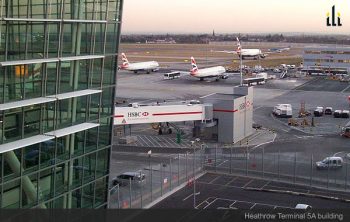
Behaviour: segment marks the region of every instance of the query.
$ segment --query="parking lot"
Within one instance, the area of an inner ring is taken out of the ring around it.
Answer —
[[[219,174],[207,173],[195,181],[195,207],[198,209],[293,209],[298,203],[307,204],[317,209],[334,208],[350,208],[350,204],[343,200],[350,199],[350,194],[341,192],[327,192],[329,191],[298,185],[286,184],[279,182],[262,180],[258,179]],[[192,208],[194,203],[193,192],[193,184],[182,189],[154,206],[152,208]],[[339,198],[342,200],[335,200],[327,199],[325,196]]]

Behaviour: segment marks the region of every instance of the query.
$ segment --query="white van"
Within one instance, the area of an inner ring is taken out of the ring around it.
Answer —
[[[332,156],[334,157],[328,157],[321,161],[316,162],[316,168],[319,169],[334,169],[341,168],[343,163],[343,159],[340,157],[336,157]]]
[[[308,210],[312,209],[313,208],[309,205],[305,204],[297,204],[295,207],[295,209]]]
[[[290,104],[277,104],[279,105],[275,106],[272,112],[273,112],[273,114],[279,117],[284,117],[291,118],[293,116],[292,111],[292,105]]]

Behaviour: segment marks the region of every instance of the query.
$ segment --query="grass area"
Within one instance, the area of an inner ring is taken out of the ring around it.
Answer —
[[[275,58],[268,58],[257,60],[243,60],[243,64],[248,66],[253,67],[256,65],[260,65],[264,67],[276,67],[282,64],[286,64],[299,66],[302,61],[302,58],[300,57],[296,57],[286,56],[282,58],[281,57]],[[239,60],[235,60],[231,65],[228,66],[231,68],[238,68],[239,66]]]

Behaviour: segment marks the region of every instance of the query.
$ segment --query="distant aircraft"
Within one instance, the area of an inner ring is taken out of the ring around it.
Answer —
[[[191,57],[191,62],[192,68],[190,71],[190,75],[194,77],[199,78],[201,82],[202,81],[206,78],[216,78],[216,82],[217,81],[221,78],[223,79],[227,79],[228,77],[229,76],[225,75],[226,71],[224,67],[222,66],[218,66],[207,68],[202,69],[198,69],[198,67],[194,58],[195,57]]]
[[[134,71],[132,72],[136,73],[139,71],[146,71],[148,75],[150,72],[154,72],[159,70],[159,66],[158,62],[154,61],[143,62],[133,63],[129,63],[129,62],[125,54],[126,53],[122,53],[122,59],[123,63],[122,64],[119,68],[123,70]]]
[[[271,51],[263,53],[260,49],[242,49],[240,41],[238,37],[236,38],[237,42],[237,50],[233,51],[215,51],[217,52],[221,52],[233,54],[236,54],[243,59],[250,58],[257,59],[261,58],[265,58],[269,53],[274,53],[284,51],[288,50],[286,49],[288,48],[284,48],[278,49],[281,51],[275,50],[277,51]],[[290,48],[287,49],[289,50]]]
[[[289,46],[290,47],[280,48],[271,48],[267,50],[270,52],[275,52],[280,53],[284,51],[289,51],[291,47]]]

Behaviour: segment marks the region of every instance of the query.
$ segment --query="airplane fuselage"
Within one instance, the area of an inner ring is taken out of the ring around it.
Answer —
[[[122,66],[121,69],[131,71],[137,72],[138,71],[154,71],[158,69],[159,67],[159,66],[158,62],[154,61],[150,61],[148,62],[130,63],[126,66]]]
[[[198,78],[211,78],[223,76],[223,75],[226,71],[224,67],[222,66],[215,66],[217,67],[213,67],[201,69],[195,72],[190,72],[191,76]]]

